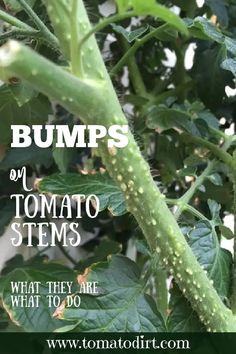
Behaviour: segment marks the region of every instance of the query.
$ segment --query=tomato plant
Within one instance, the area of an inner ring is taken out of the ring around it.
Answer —
[[[222,222],[224,215],[235,215],[236,183],[235,134],[227,135],[227,129],[234,127],[235,93],[231,98],[226,95],[226,87],[234,88],[236,43],[234,37],[235,1],[206,1],[200,9],[195,1],[115,0],[112,15],[104,17],[100,14],[104,6],[104,1],[60,0],[31,1],[21,0],[3,0],[0,16],[4,23],[0,40],[5,43],[0,50],[0,77],[5,83],[0,87],[1,113],[1,180],[7,181],[9,168],[27,166],[28,175],[40,178],[36,185],[39,192],[51,195],[95,194],[99,198],[101,212],[95,220],[83,218],[81,222],[84,229],[97,230],[97,235],[87,247],[91,256],[84,259],[74,259],[61,244],[57,245],[73,265],[73,270],[42,257],[45,251],[36,249],[36,256],[27,260],[17,257],[10,260],[4,270],[0,286],[4,307],[13,321],[26,331],[53,330],[61,326],[66,331],[183,331],[236,332],[236,280],[235,245],[233,254],[222,247],[222,239],[234,237],[234,233]],[[128,145],[121,149],[109,148],[105,137],[95,149],[56,147],[41,149],[35,145],[24,148],[9,148],[12,124],[48,124],[49,115],[51,124],[64,124],[72,128],[76,124],[112,126],[129,124]],[[75,279],[76,274],[82,274],[78,279],[99,283],[102,292],[95,296],[81,294],[81,307],[68,307],[65,301],[57,310],[46,308],[44,298],[48,294],[42,284],[42,298],[38,308],[21,309],[12,307],[10,282],[18,279],[47,281],[48,278],[58,280]],[[14,207],[8,197],[19,185],[6,183],[1,189],[1,233],[14,215]],[[196,48],[192,68],[186,68],[186,59],[191,48]],[[169,52],[174,56],[174,63],[167,60]],[[132,261],[128,256],[131,248],[135,254]]]

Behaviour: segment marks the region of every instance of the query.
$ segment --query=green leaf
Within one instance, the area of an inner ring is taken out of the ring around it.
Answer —
[[[29,109],[28,105],[24,105],[23,107],[19,107],[14,98],[11,92],[7,86],[4,85],[0,87],[0,115],[1,113],[0,120],[0,140],[1,144],[8,144],[11,140],[11,124],[20,124],[24,122],[27,123],[29,115]]]
[[[21,326],[25,331],[32,332],[50,332],[61,326],[61,323],[52,318],[55,308],[51,308],[47,307],[48,301],[46,297],[48,294],[48,287],[46,284],[47,281],[52,281],[59,282],[64,281],[71,282],[69,281],[75,282],[75,275],[73,271],[60,265],[54,264],[48,264],[46,265],[38,265],[37,268],[20,268],[16,269],[4,277],[4,282],[2,288],[2,300],[5,308],[14,322]],[[13,307],[11,299],[12,292],[11,287],[11,282],[20,282],[18,281],[27,282],[35,282],[37,281],[41,282],[40,289],[39,288],[41,297],[39,301],[39,307]],[[61,298],[61,300],[67,296],[67,294],[62,295],[58,294]]]
[[[229,37],[223,34],[214,24],[203,17],[196,17],[194,20],[190,19],[186,19],[185,21],[191,34],[193,37],[205,40],[211,40],[223,46],[228,51],[234,55],[236,55],[236,40]]]
[[[211,128],[219,129],[219,122],[217,118],[208,110],[205,109],[198,113],[198,115],[199,119],[205,121],[207,123],[208,127],[213,127]]]
[[[119,254],[122,250],[122,245],[116,241],[112,240],[105,236],[101,240],[99,244],[94,250],[94,255],[82,261],[78,264],[76,269],[80,270],[83,269],[83,270],[91,265],[91,264],[103,261],[105,261],[109,255]]]
[[[234,238],[234,233],[227,227],[223,225],[220,225],[219,228],[221,233],[225,238],[230,240]]]
[[[206,191],[206,187],[203,185],[202,185],[198,187],[198,190],[203,193],[207,192]]]
[[[208,206],[210,210],[211,214],[212,220],[215,226],[220,224],[222,223],[221,220],[220,215],[221,205],[219,204],[214,200],[208,199]]]
[[[44,193],[51,193],[59,195],[63,195],[68,194],[70,195],[83,194],[87,196],[93,194],[94,194],[99,198],[100,202],[100,211],[108,208],[111,213],[116,216],[122,215],[126,213],[125,201],[122,193],[117,186],[109,176],[108,174],[100,174],[98,173],[94,175],[70,174],[61,175],[59,174],[44,178],[39,185],[39,190]]]
[[[183,0],[172,0],[173,5],[175,5],[179,7],[186,12],[192,11],[197,8],[196,0],[187,0],[189,1]]]
[[[202,119],[195,119],[194,121],[194,116],[190,113],[178,107],[174,108],[169,108],[163,105],[157,107],[156,106],[150,109],[147,120],[147,126],[151,129],[155,129],[159,128],[163,130],[167,130],[173,128],[179,128],[192,134],[197,136],[204,137],[208,134],[208,125],[206,121]]]
[[[229,293],[230,282],[231,276],[231,271],[232,257],[230,253],[224,249],[221,248],[216,234],[209,222],[205,221],[202,221],[197,223],[193,230],[189,232],[189,243],[198,261],[204,268],[208,272],[209,278],[213,280],[214,286],[222,298],[227,298]]]
[[[218,173],[215,173],[211,175],[206,178],[212,182],[210,183],[214,183],[212,184],[219,186],[223,186],[222,178],[221,177]]]
[[[175,14],[172,11],[165,7],[159,4],[157,4],[156,0],[149,0],[145,2],[146,1],[140,0],[116,0],[117,6],[118,4],[118,9],[119,13],[124,13],[131,9],[133,9],[138,16],[145,15],[155,16],[166,22],[170,24],[176,28],[181,32],[187,35],[188,31],[186,26],[180,17]]]
[[[26,84],[24,83],[19,83],[17,84],[9,85],[9,89],[10,89],[15,99],[19,106],[20,107],[27,103],[33,98],[37,96],[38,94],[36,91]]]
[[[178,173],[178,176],[181,177],[192,176],[196,176],[196,168],[192,166],[189,166],[185,168],[180,170]]]
[[[188,241],[198,261],[204,268],[207,271],[209,278],[213,280],[214,286],[219,294],[224,300],[228,297],[231,279],[231,273],[232,257],[230,253],[224,249],[221,248],[215,232],[211,225],[208,221],[199,221],[192,230],[187,229],[184,233],[188,232]],[[200,322],[197,315],[193,310],[190,304],[181,293],[176,284],[171,290],[170,307],[171,312],[168,321],[168,329],[174,332],[196,332],[203,331],[204,327]]]
[[[64,326],[59,328],[54,331],[56,333],[63,333],[72,332],[76,332],[76,330],[80,322],[79,320],[78,322],[72,325],[70,325]]]
[[[18,1],[19,0],[3,0],[6,7],[11,11],[16,13],[22,10],[22,8]],[[28,5],[30,5],[32,8],[36,2],[36,0],[25,0]]]
[[[11,168],[17,168],[17,167],[33,165],[37,164],[41,164],[47,168],[51,165],[53,161],[52,158],[52,154],[51,149],[44,149],[40,148],[34,144],[27,148],[11,148],[7,153],[5,157],[0,163],[0,170],[6,171],[7,170]]]
[[[146,240],[144,239],[135,239],[135,245],[137,249],[138,252],[145,256],[151,257],[152,255],[150,251],[149,247]]]
[[[24,124],[28,125],[37,124],[43,124],[48,120],[48,116],[51,112],[51,105],[45,97],[41,95],[36,98],[32,99],[27,103],[23,105],[19,106],[14,97],[10,89],[5,85],[0,87],[0,144],[6,144],[10,143],[12,139],[11,134],[11,125]]]
[[[225,91],[225,86],[228,85],[232,86],[232,75],[222,70],[221,66],[222,62],[226,59],[227,52],[224,46],[216,45],[217,46],[209,47],[201,46],[197,48],[193,67],[191,71],[191,75],[196,84],[197,91],[200,98],[204,103],[207,107],[214,110],[221,105],[224,97],[226,96]]]
[[[114,31],[118,33],[123,35],[126,40],[130,43],[131,43],[140,37],[145,33],[146,33],[149,27],[150,26],[141,27],[131,31],[126,30],[125,28],[119,25],[113,24],[112,23],[112,27]]]
[[[72,159],[75,152],[75,149],[73,148],[60,148],[54,147],[52,153],[54,160],[56,163],[60,172],[64,174],[67,173],[69,165]]]
[[[154,300],[144,292],[144,287],[140,280],[140,272],[136,264],[125,256],[117,256],[109,257],[108,262],[94,264],[86,273],[86,282],[97,282],[100,290],[100,295],[93,295],[81,294],[81,304],[80,308],[69,308],[65,306],[59,313],[59,318],[69,320],[76,321],[80,320],[77,331],[96,332],[161,332],[165,331],[165,326],[162,318],[156,307]]]
[[[183,146],[176,135],[174,131],[170,132],[169,130],[168,135],[160,134],[156,136],[156,152],[154,156],[158,162],[160,162],[162,166],[162,180],[166,180],[166,183],[171,183],[175,180],[177,175],[176,171],[183,168]]]
[[[173,41],[177,39],[178,35],[178,31],[172,28],[165,28],[167,29],[163,29],[163,31],[159,32],[154,35],[154,38],[156,38],[160,40],[161,41]],[[151,25],[151,29],[152,31],[156,30],[156,27],[152,27]]]
[[[201,157],[197,155],[194,154],[189,156],[184,160],[184,165],[188,166],[189,167],[195,168],[202,164],[203,161]]]
[[[225,59],[221,65],[222,68],[228,71],[230,71],[236,78],[236,60],[232,59],[226,59],[226,61]]]
[[[0,286],[0,292],[2,297],[3,285],[4,284],[5,284],[6,277],[4,276],[11,272],[17,268],[22,268],[25,264],[25,262],[23,256],[20,254],[16,254],[11,258],[6,261],[3,268],[1,272],[2,277],[0,279],[1,279]]]
[[[176,127],[188,128],[190,123],[190,117],[188,113],[183,111],[179,109],[171,108],[164,106],[155,107],[150,110],[147,121],[147,126],[151,129],[155,129],[159,128],[163,130],[167,130]]]
[[[188,26],[191,35],[194,37],[205,40],[212,40],[218,43],[223,43],[224,41],[224,37],[220,30],[215,26],[214,27],[213,23],[202,17],[197,17],[194,19],[187,19],[185,20]]]
[[[120,253],[122,249],[122,245],[117,242],[110,239],[106,237],[104,237],[101,241],[99,245],[99,246],[96,247],[94,252],[93,263],[105,260],[109,255],[114,254]]]
[[[175,283],[173,287],[170,291],[170,302],[169,304],[170,314],[168,318],[167,325],[168,331],[173,332],[200,332],[204,331],[204,325],[200,321],[196,313],[192,308],[190,304],[183,295]]]
[[[227,27],[228,26],[229,18],[225,0],[206,0],[205,2],[207,6],[209,6],[212,11],[212,13],[216,15],[220,22],[220,23],[223,27]]]
[[[10,198],[0,198],[0,236],[4,234],[5,229],[9,224],[14,217],[15,215],[15,203],[11,200],[8,199]]]
[[[224,205],[224,210],[226,210],[230,211],[232,207],[233,200],[232,189],[232,184],[229,182],[225,181],[223,186],[215,186],[217,185],[211,183],[210,181],[206,180],[205,184],[205,192],[204,194],[200,193],[199,198],[203,201],[207,202],[208,199],[212,199],[218,202],[219,204]]]

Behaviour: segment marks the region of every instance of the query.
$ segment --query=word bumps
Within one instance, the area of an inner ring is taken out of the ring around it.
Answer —
[[[129,129],[128,125],[113,125],[108,129],[101,125],[74,125],[72,129],[67,125],[48,125],[44,126],[40,125],[34,125],[30,127],[26,125],[11,125],[12,133],[12,139],[11,147],[17,148],[28,147],[34,142],[39,148],[49,148],[55,141],[55,147],[61,148],[68,147],[70,148],[75,147],[80,147],[98,148],[98,142],[105,139],[107,140],[107,145],[110,149],[111,147],[122,148],[128,145],[128,138],[127,136]]]

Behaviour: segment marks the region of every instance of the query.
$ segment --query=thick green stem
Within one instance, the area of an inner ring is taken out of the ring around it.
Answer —
[[[195,258],[182,233],[175,219],[166,205],[165,198],[160,192],[152,178],[148,164],[144,160],[136,143],[131,133],[127,136],[129,140],[128,147],[121,149],[109,149],[105,141],[99,145],[99,151],[109,172],[125,195],[128,210],[134,215],[145,235],[151,250],[159,255],[161,265],[165,266],[174,276],[180,288],[191,303],[193,309],[197,311],[201,320],[206,326],[209,331],[217,331],[221,332],[236,331],[236,321],[230,310],[225,307],[207,276]],[[108,127],[114,124],[122,125],[127,123],[116,96],[115,92],[110,90],[110,83],[98,82],[94,80],[80,80],[32,51],[28,48],[13,41],[0,50],[0,65],[4,77],[13,76],[24,80],[33,87],[60,103],[71,112],[81,116],[85,124],[101,124]]]
[[[134,57],[135,54],[140,47],[141,47],[150,40],[154,38],[157,35],[169,28],[169,24],[165,24],[161,26],[152,31],[140,39],[136,40],[136,41],[126,52],[120,60],[113,68],[110,72],[111,75],[114,75],[118,73],[128,61],[130,58]]]
[[[77,20],[78,6],[78,1],[76,0],[72,0],[72,4],[71,25],[71,39],[70,43],[71,49],[71,70],[73,74],[79,77],[83,77],[83,69],[82,64],[81,55],[76,55],[78,54],[77,50],[79,43]]]
[[[73,2],[65,0],[43,0],[46,4],[48,13],[54,28],[55,33],[59,40],[61,50],[65,58],[76,66],[76,54],[77,56],[77,66],[79,63],[80,70],[83,74],[83,79],[102,80],[109,82],[112,90],[113,88],[110,78],[106,70],[104,62],[102,58],[94,36],[90,36],[83,45],[81,48],[79,44],[83,37],[92,29],[88,18],[87,13],[81,0],[77,0],[77,5],[76,3],[72,9]],[[71,51],[72,42],[76,42],[73,49],[73,55]],[[71,32],[72,21],[73,23],[73,27],[77,34]],[[77,22],[77,29],[75,27]],[[73,20],[72,17],[72,12],[73,14]]]
[[[35,87],[38,86],[39,90],[46,92],[45,90],[49,91],[54,90],[54,97],[66,107],[70,106],[70,110],[74,113],[80,112],[84,116],[92,123],[94,111],[94,104],[91,105],[91,97],[93,97],[96,102],[101,99],[102,102],[104,100],[99,92],[103,89],[103,83],[101,82],[89,80],[83,81],[70,74],[54,64],[33,52],[28,47],[24,47],[16,41],[10,41],[9,44],[2,47],[0,55],[0,62],[10,65],[2,65],[0,71],[0,77],[3,79],[10,78],[14,75],[13,71],[21,71],[21,77],[26,76],[28,81]],[[43,72],[48,79],[46,87],[43,89],[46,83],[44,77],[39,74]],[[76,91],[80,98],[79,100],[75,99],[75,95],[72,93]],[[12,63],[14,66],[14,70],[8,70]],[[19,58],[15,61],[11,60],[14,56]],[[60,75],[60,81],[55,76]],[[98,107],[97,107],[99,114],[102,114]],[[33,82],[38,83],[34,85]]]

